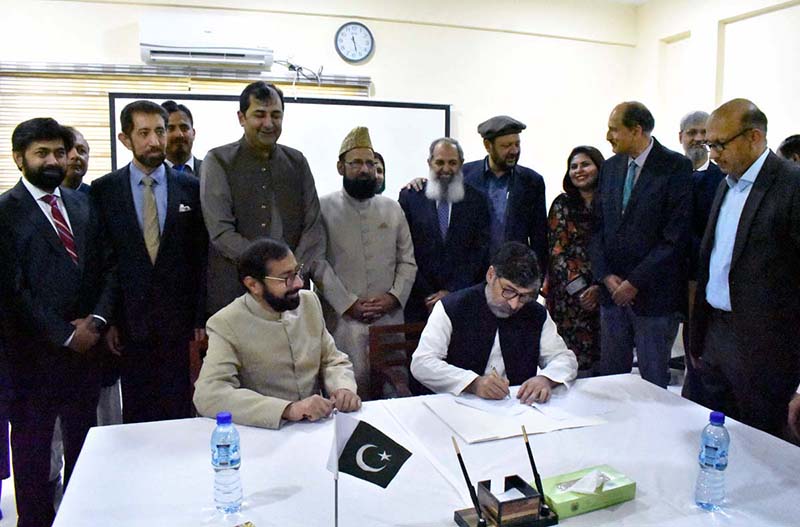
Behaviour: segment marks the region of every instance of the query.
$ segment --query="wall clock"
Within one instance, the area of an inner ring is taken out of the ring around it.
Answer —
[[[371,32],[364,24],[357,22],[349,22],[342,25],[337,31],[335,37],[335,46],[338,53],[343,60],[350,63],[359,63],[365,61],[371,55],[374,50],[375,41]]]

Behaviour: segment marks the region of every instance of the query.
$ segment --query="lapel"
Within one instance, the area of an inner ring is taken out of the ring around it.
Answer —
[[[621,226],[623,213],[622,208],[622,203],[624,184],[627,171],[627,156],[619,156],[619,167],[615,169],[609,161],[609,170],[602,174],[603,178],[609,178],[609,182],[606,186],[609,195],[610,217],[607,221],[610,225],[616,226],[617,230]]]
[[[159,255],[163,252],[162,250],[165,245],[174,234],[175,224],[180,202],[180,190],[177,173],[172,169],[166,166],[167,198],[167,208],[165,222],[159,246]]]
[[[115,206],[108,213],[113,215],[118,218],[121,223],[124,230],[124,234],[122,238],[135,245],[136,252],[140,253],[140,257],[149,263],[150,261],[144,241],[143,233],[139,223],[131,189],[129,164],[118,172],[118,178],[116,182],[117,190],[114,194],[116,198]]]
[[[710,261],[710,255],[714,244],[716,227],[722,203],[729,189],[725,178],[718,185],[710,211],[700,248],[699,257],[700,272],[706,275],[707,279],[708,271],[708,265]]]
[[[661,146],[655,138],[653,140],[653,146],[645,161],[634,186],[627,207],[626,213],[623,218],[630,216],[630,213],[637,204],[643,194],[648,191],[648,187],[652,185],[654,178],[659,177],[656,173],[660,167],[661,161]],[[624,187],[624,180],[627,175],[627,156],[623,172],[623,183],[620,188]],[[622,197],[620,193],[619,203],[621,208]]]
[[[748,236],[751,225],[757,211],[766,193],[774,181],[775,177],[774,167],[775,163],[774,154],[770,152],[755,181],[746,201],[738,224],[731,263],[731,268],[733,268],[738,258],[741,254]]]
[[[61,188],[61,195],[64,205],[67,210],[78,257],[78,268],[82,271],[84,267],[87,254],[87,247],[88,243],[86,226],[89,220],[89,208],[86,202],[81,202],[70,192]]]
[[[27,223],[31,224],[38,230],[40,235],[46,242],[50,244],[55,251],[60,253],[71,260],[61,240],[50,222],[33,197],[20,180],[16,186],[11,190],[12,194],[18,201],[20,209],[21,215],[27,215]]]

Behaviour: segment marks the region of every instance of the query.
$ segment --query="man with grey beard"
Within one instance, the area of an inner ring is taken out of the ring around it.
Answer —
[[[402,190],[399,197],[399,202],[406,216],[411,233],[418,270],[414,285],[405,309],[405,322],[426,321],[435,303],[451,292],[471,286],[481,282],[488,266],[489,231],[490,219],[487,201],[480,192],[465,184],[462,169],[464,159],[462,147],[455,139],[441,138],[431,142],[428,160],[429,178],[419,191],[409,188]]]

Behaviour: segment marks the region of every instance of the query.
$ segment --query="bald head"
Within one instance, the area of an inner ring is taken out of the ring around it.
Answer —
[[[712,113],[707,123],[707,141],[711,149],[710,156],[719,165],[723,172],[737,179],[741,176],[764,151],[767,143],[767,118],[755,104],[745,99],[734,99],[723,104]]]

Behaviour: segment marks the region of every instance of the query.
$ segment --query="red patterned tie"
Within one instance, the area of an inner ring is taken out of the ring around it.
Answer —
[[[60,238],[67,252],[77,265],[78,260],[78,256],[76,251],[74,239],[70,228],[58,206],[57,199],[54,195],[47,195],[39,198],[50,205],[52,217]]]

